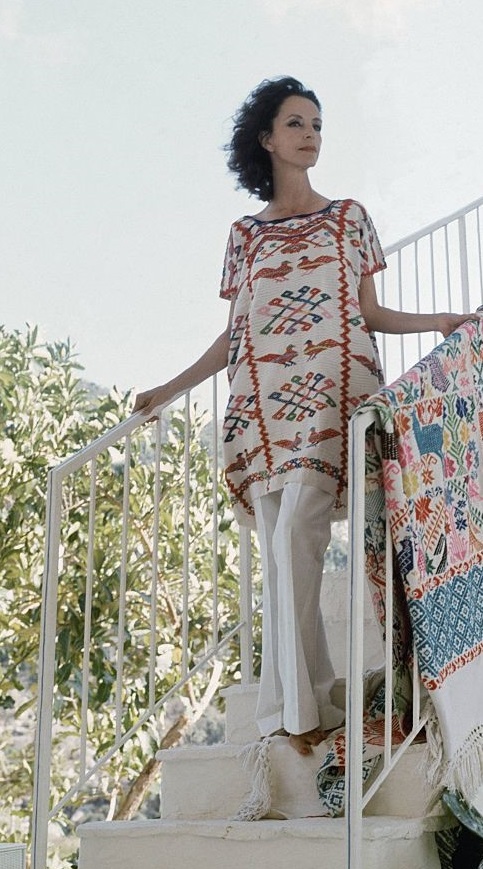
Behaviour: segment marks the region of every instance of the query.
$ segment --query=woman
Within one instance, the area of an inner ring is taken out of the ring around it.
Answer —
[[[231,302],[227,328],[196,363],[169,382],[139,395],[133,409],[151,416],[156,407],[228,366],[231,393],[224,421],[226,477],[236,515],[241,524],[255,525],[259,534],[263,576],[263,614],[262,663],[257,719],[262,735],[284,732],[295,750],[306,755],[323,739],[327,731],[342,724],[343,714],[330,700],[334,677],[319,606],[324,554],[330,539],[330,520],[347,506],[347,422],[357,404],[380,388],[382,377],[373,331],[399,334],[435,330],[446,336],[466,319],[466,315],[404,313],[378,305],[373,274],[386,266],[376,232],[366,210],[354,200],[331,200],[312,189],[307,171],[316,164],[321,146],[321,106],[315,94],[291,77],[262,82],[247,99],[236,116],[228,163],[242,187],[268,204],[257,214],[240,218],[231,226],[220,295]]]

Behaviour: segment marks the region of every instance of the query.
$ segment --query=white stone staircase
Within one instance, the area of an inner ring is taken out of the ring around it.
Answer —
[[[161,796],[162,818],[158,820],[89,823],[80,827],[80,869],[164,869],[189,866],[205,869],[228,867],[232,869],[344,869],[346,865],[345,820],[321,817],[315,777],[325,751],[323,743],[307,758],[297,755],[284,737],[274,737],[270,745],[270,759],[272,804],[269,819],[245,822],[231,820],[251,790],[252,767],[243,763],[243,746],[259,739],[254,720],[257,685],[226,688],[226,740],[223,744],[172,749],[160,753],[162,764]],[[428,796],[421,771],[424,745],[414,745],[406,754],[367,806],[363,826],[363,868],[371,869],[440,869],[434,837],[434,831],[455,824],[438,805],[429,815],[426,810]],[[339,706],[344,703],[345,639],[345,575],[333,574],[324,578],[323,601],[329,641],[338,679],[335,690]],[[378,632],[373,622],[371,606],[367,600],[366,621],[365,664],[370,669],[381,662],[381,646]]]

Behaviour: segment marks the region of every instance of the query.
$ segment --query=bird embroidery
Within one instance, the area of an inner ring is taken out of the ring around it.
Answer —
[[[306,271],[312,271],[320,266],[336,260],[335,256],[322,255],[312,260],[309,259],[307,255],[303,255],[298,262],[298,267]]]
[[[266,267],[259,270],[254,276],[254,280],[261,278],[269,278],[278,281],[282,281],[294,270],[288,260],[284,260],[278,268],[272,268]]]
[[[249,451],[245,449],[244,452],[238,452],[236,455],[235,461],[226,467],[226,473],[232,473],[236,471],[244,471],[249,467],[256,456],[263,448],[262,446],[256,446],[253,450]]]
[[[353,354],[353,358],[369,370],[371,374],[378,375],[378,370],[377,366],[373,360],[363,355],[357,354]]]
[[[308,437],[308,445],[314,446],[321,442],[339,435],[338,431],[332,428],[325,429],[317,431],[314,425],[310,429],[310,433]]]
[[[288,344],[284,353],[282,354],[270,353],[256,359],[259,362],[273,362],[288,367],[295,364],[294,361],[298,354],[293,344]]]
[[[342,346],[342,343],[335,340],[331,338],[327,338],[315,345],[309,338],[305,343],[304,355],[307,355],[310,360],[315,359],[318,354],[327,349],[333,348],[337,346]]]
[[[308,248],[308,244],[304,242],[300,241],[298,242],[286,243],[280,250],[284,253],[295,253]]]
[[[251,464],[253,460],[260,451],[262,451],[263,447],[262,445],[255,447],[254,449],[249,452],[245,449],[245,454],[246,462],[247,466],[251,465]]]
[[[282,447],[282,448],[291,450],[293,452],[300,450],[300,445],[302,441],[301,433],[297,432],[293,440],[284,439],[273,442],[278,446]]]
[[[226,473],[232,473],[238,470],[245,470],[247,466],[246,460],[242,452],[237,452],[235,461],[229,465],[225,468]]]

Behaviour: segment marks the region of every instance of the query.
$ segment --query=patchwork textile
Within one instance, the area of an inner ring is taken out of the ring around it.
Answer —
[[[343,815],[345,810],[345,782],[346,736],[345,728],[342,728],[332,734],[329,740],[329,749],[317,774],[317,787],[324,814],[334,817]],[[385,684],[379,684],[373,696],[368,702],[363,721],[363,743],[362,776],[363,785],[366,785],[377,768],[379,760],[384,751],[385,739]],[[397,717],[394,713],[392,721],[392,743],[396,748],[404,739]]]
[[[435,715],[427,731],[428,745],[433,754],[433,784],[461,792],[470,803],[483,780],[483,349],[483,318],[468,321],[399,379],[365,403],[377,412],[381,431],[382,475],[378,481],[377,455],[369,450],[366,499],[366,546],[367,572],[373,587],[376,610],[384,627],[384,509],[388,513],[394,551],[416,648],[421,678],[434,706]],[[405,624],[404,601],[400,597],[395,606],[396,657],[394,661],[397,695],[394,699],[403,732],[409,707],[410,632]]]
[[[228,371],[231,392],[224,419],[223,434],[226,479],[236,517],[242,525],[254,525],[253,499],[281,489],[286,481],[310,484],[334,496],[335,514],[341,516],[347,505],[347,422],[355,407],[375,392],[383,380],[374,336],[368,332],[359,307],[358,289],[362,278],[385,267],[384,257],[372,221],[361,204],[349,199],[335,200],[319,212],[269,221],[244,216],[232,225],[225,258],[221,296],[233,302]]]

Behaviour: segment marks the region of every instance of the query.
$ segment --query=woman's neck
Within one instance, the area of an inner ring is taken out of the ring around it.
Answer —
[[[296,179],[285,179],[284,183],[278,182],[274,177],[274,196],[263,210],[257,217],[268,219],[274,219],[293,216],[299,214],[308,213],[324,208],[329,204],[330,200],[314,191],[306,176],[302,184],[300,176]]]

